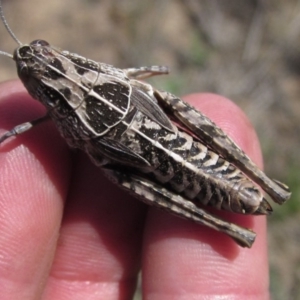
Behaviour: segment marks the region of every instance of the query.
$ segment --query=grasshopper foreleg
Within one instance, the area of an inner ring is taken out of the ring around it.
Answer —
[[[158,75],[164,75],[169,73],[169,71],[168,67],[164,66],[147,66],[145,67],[133,68],[123,69],[123,70],[129,78],[134,79],[143,79]]]
[[[23,123],[16,126],[10,130],[8,131],[0,137],[0,144],[4,142],[7,139],[21,134],[31,129],[35,126],[49,119],[49,116],[47,115],[44,116],[35,120]]]

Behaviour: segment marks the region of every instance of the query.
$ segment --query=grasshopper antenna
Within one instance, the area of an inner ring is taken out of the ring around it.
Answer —
[[[12,31],[9,26],[6,20],[4,15],[3,10],[2,0],[0,0],[0,17],[5,27],[9,34],[17,44],[21,46],[22,44]],[[3,55],[7,56],[11,58],[13,58],[14,57],[10,54],[6,52],[2,51],[0,51],[0,54]]]

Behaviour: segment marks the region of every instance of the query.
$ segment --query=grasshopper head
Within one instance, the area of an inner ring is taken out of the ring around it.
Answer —
[[[40,78],[44,73],[50,61],[51,53],[51,48],[49,44],[45,41],[41,40],[36,40],[27,45],[27,44],[19,46],[14,52],[13,58],[16,62],[18,73],[21,80],[26,82],[31,76]]]
[[[49,45],[49,43],[43,40],[35,40],[29,44],[25,44],[20,46],[14,51],[13,58],[15,60],[19,77],[30,94],[36,99],[40,101],[48,108],[54,108],[57,104],[57,97],[52,97],[51,91],[49,97],[43,97],[46,88],[45,84],[50,82],[50,84],[53,88],[58,78],[64,77],[65,72],[66,72],[59,55],[57,51]]]
[[[18,74],[25,87],[32,96],[45,104],[47,108],[52,108],[57,104],[50,90],[46,100],[42,97],[44,88],[42,79],[55,81],[57,78],[61,77],[64,72],[61,61],[57,58],[57,52],[49,44],[49,43],[43,40],[35,40],[29,44],[23,44],[16,36],[10,28],[4,16],[2,5],[2,1],[0,0],[0,18],[7,31],[9,34],[19,46],[15,51],[13,55],[0,50],[0,54],[11,58],[16,61]]]

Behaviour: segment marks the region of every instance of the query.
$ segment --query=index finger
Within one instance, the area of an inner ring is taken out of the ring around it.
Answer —
[[[220,212],[221,217],[239,225],[252,228],[258,235],[252,249],[245,249],[238,246],[228,237],[223,234],[201,226],[177,218],[153,209],[149,214],[146,228],[144,248],[145,250],[143,262],[143,285],[145,294],[152,299],[173,299],[177,298],[184,299],[207,299],[211,297],[222,296],[230,297],[230,299],[247,299],[251,298],[268,299],[268,274],[265,217],[243,216]],[[257,164],[262,168],[262,160],[258,141],[255,132],[244,114],[230,101],[220,96],[208,94],[198,94],[184,98],[203,112],[224,129]]]

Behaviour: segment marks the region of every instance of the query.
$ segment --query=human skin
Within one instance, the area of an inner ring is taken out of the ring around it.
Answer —
[[[228,236],[147,206],[118,188],[105,178],[99,168],[95,167],[84,153],[69,149],[50,120],[25,133],[0,145],[0,282],[1,300],[12,299],[73,299],[130,299],[134,291],[139,270],[143,272],[143,299],[268,299],[268,271],[265,217],[242,216],[230,213],[214,212],[225,219],[253,229],[258,234],[252,249],[238,247]],[[251,125],[241,110],[230,101],[218,95],[206,94],[193,94],[184,98],[216,122],[262,168],[262,160],[258,140]],[[11,81],[0,84],[0,118],[1,134],[18,124],[43,116],[44,110],[41,105],[29,96],[19,81]]]

